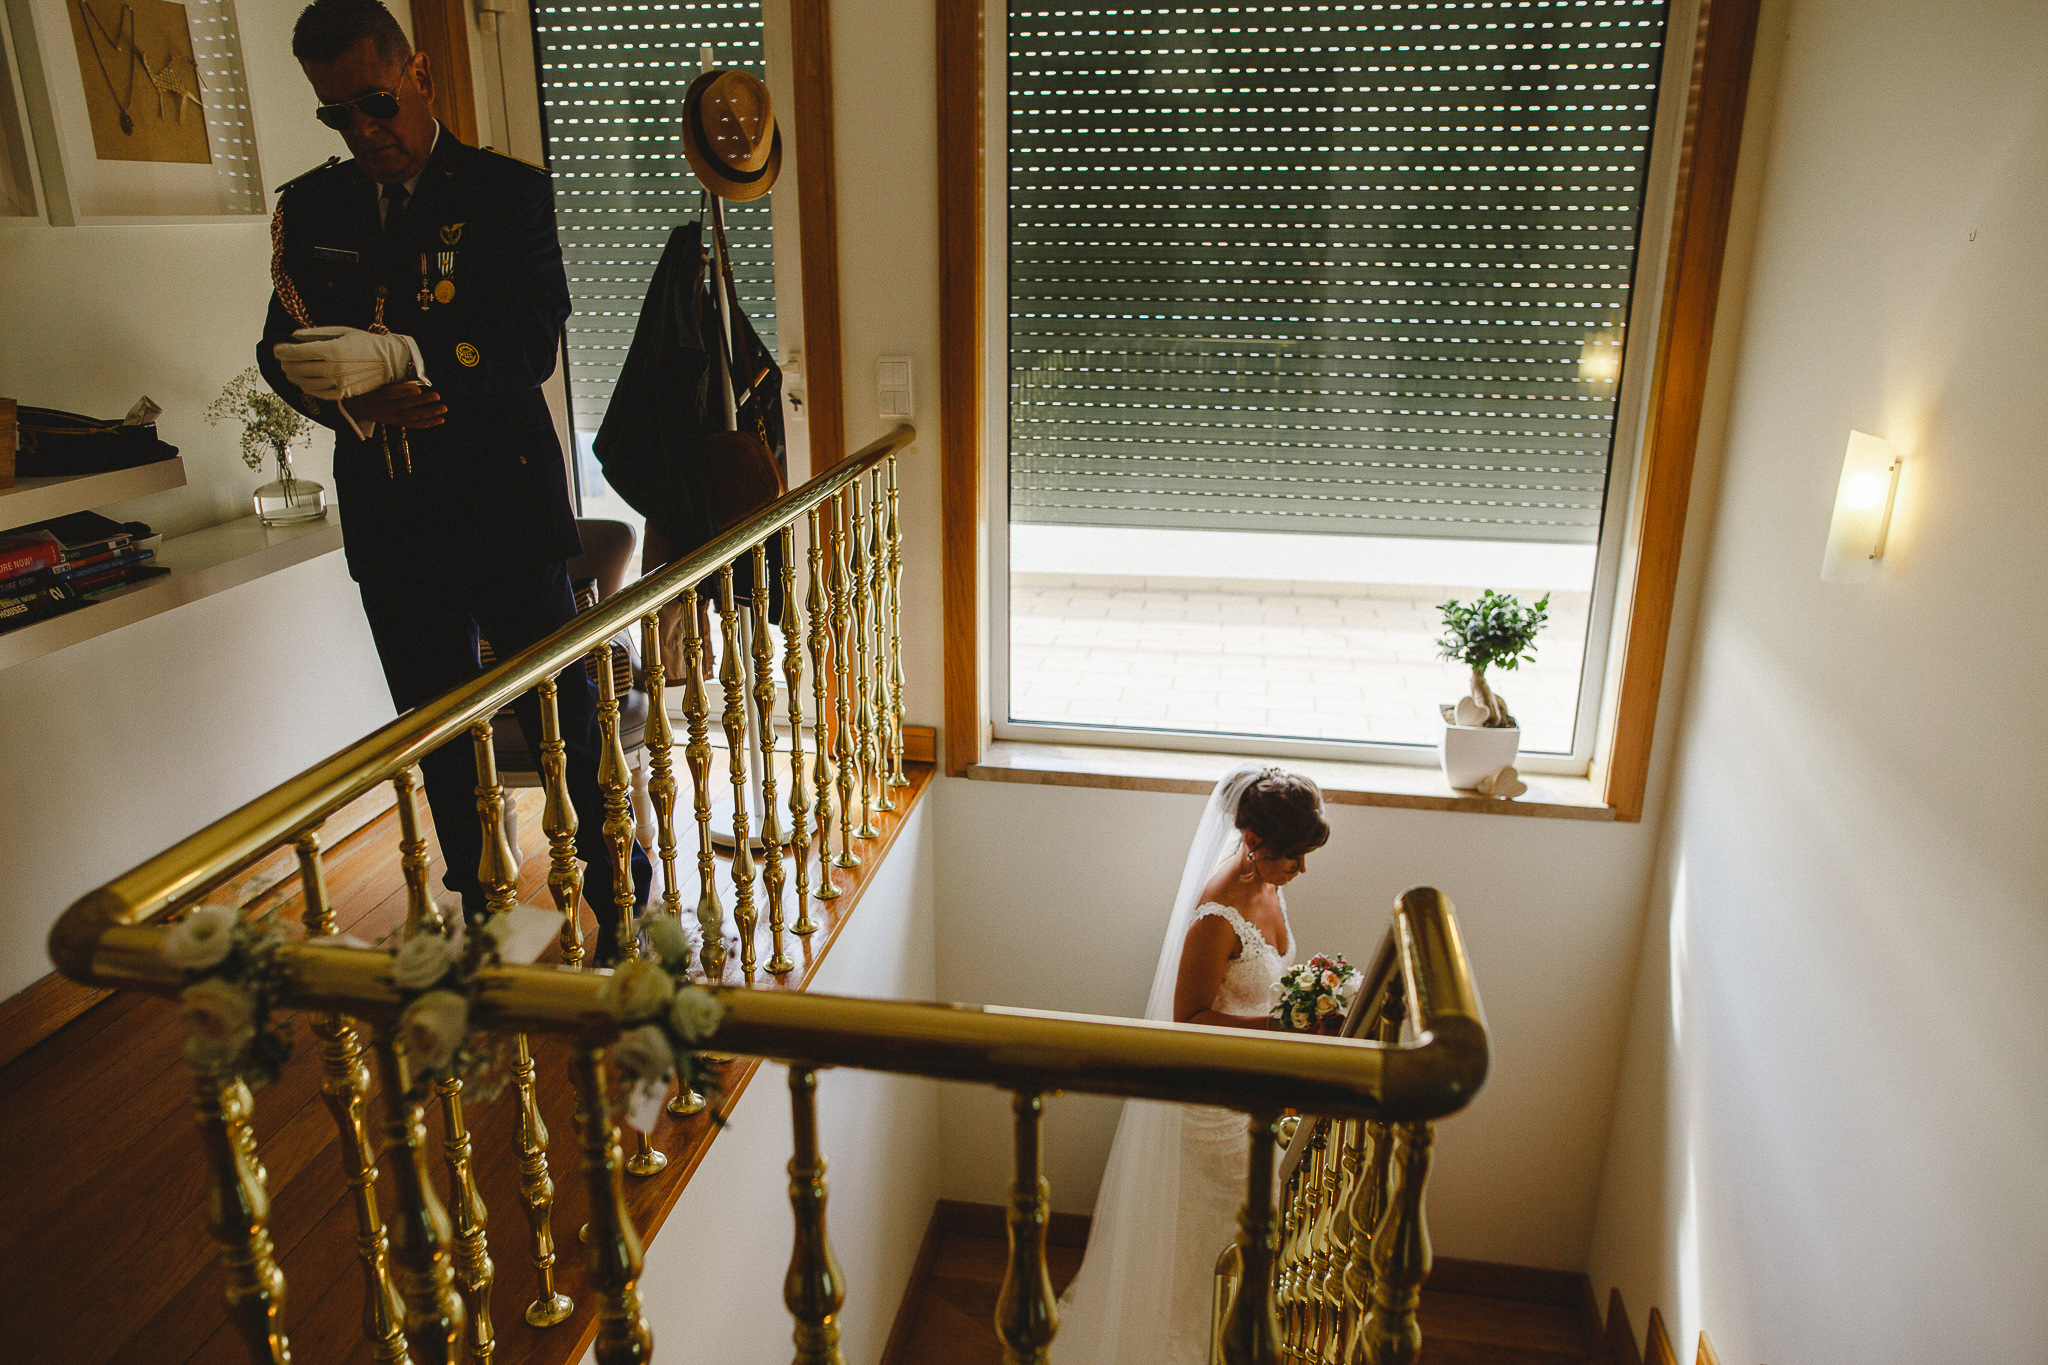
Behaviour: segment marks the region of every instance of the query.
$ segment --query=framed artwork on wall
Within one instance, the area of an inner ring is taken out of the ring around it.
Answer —
[[[54,225],[228,221],[262,216],[267,208],[253,132],[253,120],[233,0],[5,0],[15,46],[15,59],[49,217]]]
[[[16,57],[4,15],[0,15],[0,223],[39,220],[43,211],[38,191],[20,86],[14,76]]]

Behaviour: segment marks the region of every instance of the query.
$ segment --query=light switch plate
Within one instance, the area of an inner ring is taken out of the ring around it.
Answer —
[[[913,395],[912,361],[910,356],[897,355],[878,357],[878,414],[885,419],[909,420],[914,416]]]

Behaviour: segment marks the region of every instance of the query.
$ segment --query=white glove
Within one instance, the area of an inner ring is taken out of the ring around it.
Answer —
[[[383,387],[409,376],[412,370],[414,354],[404,337],[345,327],[301,329],[293,334],[293,342],[276,344],[274,353],[292,384],[314,398],[336,401]]]

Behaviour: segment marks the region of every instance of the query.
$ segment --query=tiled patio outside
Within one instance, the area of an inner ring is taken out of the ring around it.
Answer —
[[[1158,728],[1300,738],[1436,745],[1442,728],[1437,706],[1466,692],[1467,670],[1437,657],[1441,601],[1479,595],[1472,587],[1021,573],[1011,575],[1012,717],[1058,724]],[[1508,674],[1490,673],[1523,727],[1524,752],[1569,750],[1585,639],[1588,593],[1552,593],[1549,623],[1538,638],[1538,662]]]

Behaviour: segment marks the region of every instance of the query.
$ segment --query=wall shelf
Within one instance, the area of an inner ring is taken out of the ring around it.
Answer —
[[[86,607],[0,635],[0,670],[12,668],[128,625],[341,549],[342,531],[338,509],[330,508],[327,519],[286,528],[266,528],[252,515],[162,541],[153,563],[172,571],[110,595]],[[184,481],[180,468],[176,483],[163,485],[171,488]],[[13,504],[0,502],[0,510]]]
[[[95,509],[160,491],[182,487],[186,484],[185,466],[180,456],[131,468],[97,474],[53,477],[21,478],[11,487],[0,489],[0,531],[81,511]]]

